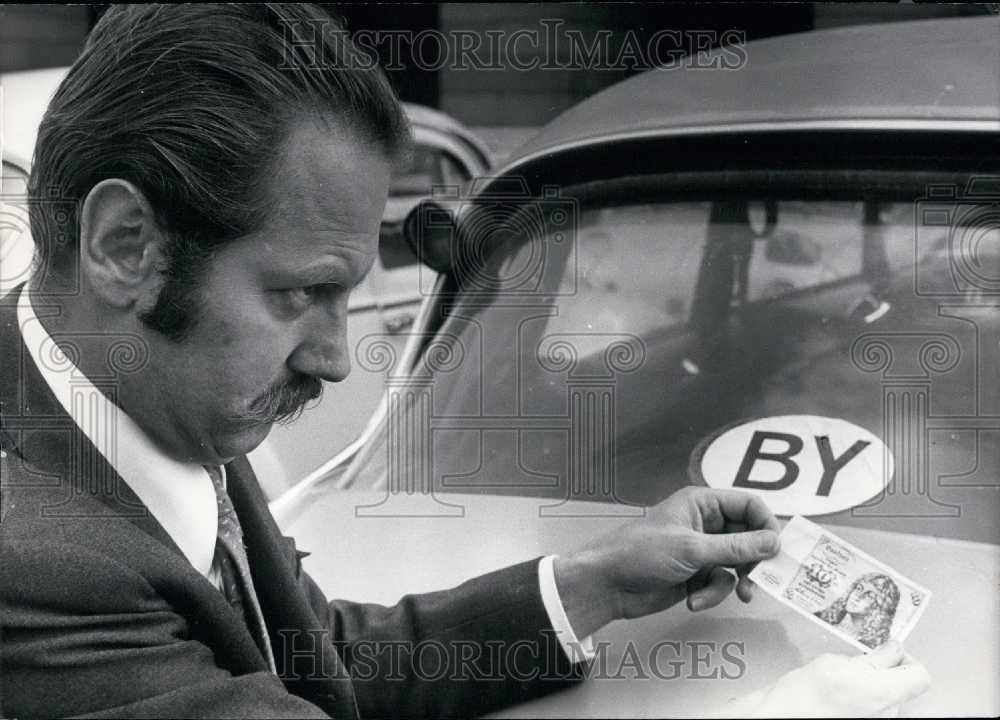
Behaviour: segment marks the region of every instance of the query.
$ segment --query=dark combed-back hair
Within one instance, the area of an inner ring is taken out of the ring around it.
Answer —
[[[83,51],[56,92],[40,126],[29,187],[33,199],[52,198],[80,203],[99,181],[116,177],[135,184],[152,204],[158,224],[175,240],[167,253],[166,278],[186,281],[218,245],[258,229],[272,205],[263,191],[293,120],[304,115],[343,123],[394,159],[406,147],[409,135],[404,114],[382,71],[357,52],[336,20],[320,8],[304,5],[190,5],[112,6],[95,26]],[[79,239],[78,217],[56,221],[52,203],[33,202],[30,217],[39,272],[62,274],[74,269]],[[161,317],[167,333],[172,321]]]

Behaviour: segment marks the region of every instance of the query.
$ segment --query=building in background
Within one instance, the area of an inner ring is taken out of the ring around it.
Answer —
[[[438,108],[476,129],[500,159],[532,130],[589,95],[645,69],[656,54],[635,60],[635,54],[660,37],[660,58],[677,49],[688,50],[734,40],[734,29],[745,40],[841,25],[995,12],[998,4],[816,3],[735,4],[731,3],[602,4],[506,3],[324,4],[343,17],[351,33],[364,33],[403,100]],[[88,32],[108,5],[64,6],[0,5],[0,72],[67,65],[76,57]],[[666,30],[684,35],[676,49],[662,32]],[[478,45],[478,50],[461,57],[458,44]],[[486,62],[469,62],[473,56]]]

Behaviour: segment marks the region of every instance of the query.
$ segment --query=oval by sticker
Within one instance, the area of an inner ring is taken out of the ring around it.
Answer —
[[[778,515],[822,515],[841,511],[862,504],[882,491],[893,477],[894,463],[890,450],[876,435],[861,427],[841,419],[807,415],[791,415],[757,419],[730,428],[721,433],[704,449],[700,464],[701,477],[709,487],[742,490],[755,493],[765,499],[771,509]]]

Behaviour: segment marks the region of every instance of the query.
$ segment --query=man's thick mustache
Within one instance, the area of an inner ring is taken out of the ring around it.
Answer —
[[[297,374],[292,380],[274,385],[252,403],[247,413],[241,418],[250,421],[264,423],[277,423],[282,424],[291,422],[299,417],[309,402],[320,397],[323,390],[323,383],[318,378],[302,374]]]

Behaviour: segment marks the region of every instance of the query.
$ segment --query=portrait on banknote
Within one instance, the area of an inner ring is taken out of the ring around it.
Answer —
[[[825,529],[801,517],[791,519],[781,535],[782,547],[778,556],[757,566],[750,577],[769,594],[856,646],[866,651],[879,648],[891,639],[902,641],[909,633],[926,607],[930,594],[927,590]]]

